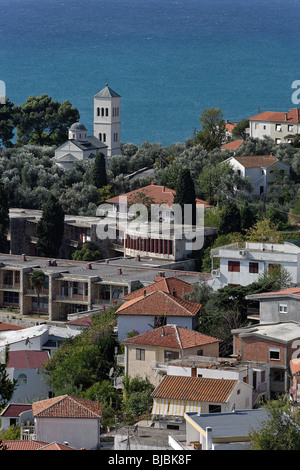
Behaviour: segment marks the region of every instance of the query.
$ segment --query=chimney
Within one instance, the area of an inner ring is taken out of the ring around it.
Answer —
[[[285,121],[287,121],[288,117],[288,113],[285,113]]]
[[[146,288],[144,291],[144,298],[146,295]]]
[[[51,260],[48,260],[46,263],[47,268],[48,267],[53,265],[52,264]]]
[[[92,267],[91,263],[90,263],[86,265],[86,270],[91,270],[92,268]]]
[[[210,427],[206,427],[206,450],[212,450],[212,428]]]
[[[141,260],[140,255],[137,255],[136,257],[136,261],[140,261]]]
[[[163,272],[159,272],[159,277],[165,277],[165,273]]]
[[[120,267],[117,272],[118,275],[122,275],[122,270]]]
[[[25,254],[22,254],[22,256],[21,260],[25,262],[26,261],[27,261]]]
[[[51,265],[55,267],[57,266],[57,264],[56,260],[53,260]]]
[[[164,337],[165,335],[165,331],[163,325],[162,327],[162,331],[161,336]]]
[[[176,296],[176,291],[174,287],[173,290],[172,295],[175,296]]]

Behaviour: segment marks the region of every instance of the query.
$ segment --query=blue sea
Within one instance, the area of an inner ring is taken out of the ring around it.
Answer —
[[[5,81],[7,97],[16,104],[22,105],[30,95],[38,96],[44,93],[59,101],[69,100],[80,112],[80,119],[93,134],[93,96],[105,86],[107,79],[110,87],[121,95],[121,141],[139,144],[146,141],[168,145],[173,142],[184,142],[200,126],[199,117],[203,109],[211,107],[221,108],[224,118],[234,122],[257,114],[258,110],[285,110],[295,106],[292,102],[292,82],[300,79],[299,44],[300,0],[41,0],[0,0],[0,80]]]

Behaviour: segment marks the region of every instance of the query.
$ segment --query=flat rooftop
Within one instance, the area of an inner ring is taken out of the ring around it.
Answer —
[[[212,439],[228,439],[245,437],[247,438],[252,430],[258,427],[269,418],[269,413],[267,409],[263,408],[251,409],[239,410],[229,413],[207,413],[209,414],[185,413],[185,414],[190,420],[205,431],[206,427],[212,427]]]
[[[237,333],[241,337],[255,336],[270,340],[274,340],[278,342],[286,343],[294,340],[300,338],[300,323],[293,321],[288,322],[268,323],[258,324],[252,327],[248,327],[232,330],[232,333]]]
[[[228,370],[244,370],[245,368],[254,367],[257,369],[264,366],[265,362],[261,361],[238,360],[235,358],[229,358],[206,356],[188,356],[181,359],[173,360],[169,362],[169,366],[193,367],[213,369]]]

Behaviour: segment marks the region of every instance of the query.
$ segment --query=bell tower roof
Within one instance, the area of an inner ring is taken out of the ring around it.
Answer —
[[[120,96],[119,94],[114,91],[107,85],[104,88],[95,95],[93,96],[96,98],[115,98],[115,97],[119,98]]]

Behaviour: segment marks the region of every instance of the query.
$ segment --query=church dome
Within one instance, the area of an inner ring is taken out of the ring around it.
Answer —
[[[86,131],[87,131],[86,127],[81,123],[79,122],[75,122],[77,123],[72,124],[70,128],[70,130],[79,131],[79,130]]]

